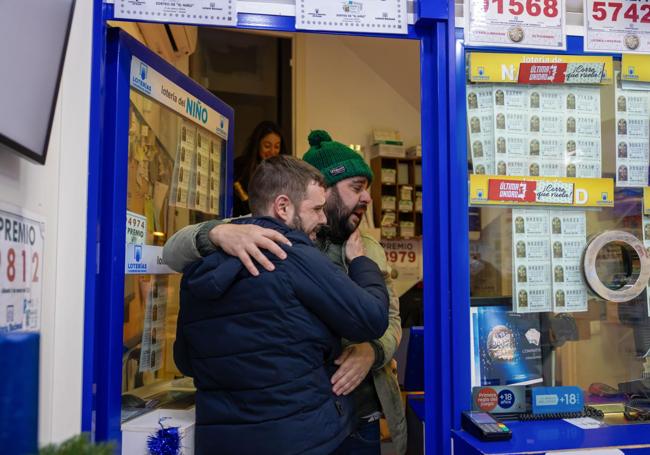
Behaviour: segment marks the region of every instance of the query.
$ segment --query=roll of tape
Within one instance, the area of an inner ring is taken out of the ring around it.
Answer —
[[[595,236],[588,244],[584,253],[583,266],[584,275],[588,285],[594,293],[605,300],[621,303],[629,301],[640,295],[648,285],[650,277],[650,260],[644,244],[636,236],[624,231],[606,231]],[[634,274],[628,282],[619,289],[611,289],[604,284],[598,276],[596,268],[598,254],[605,246],[614,242],[621,244],[639,258],[640,268],[638,274]]]

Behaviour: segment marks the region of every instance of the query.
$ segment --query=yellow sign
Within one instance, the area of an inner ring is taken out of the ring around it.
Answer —
[[[621,79],[626,81],[645,82],[650,82],[650,55],[623,54],[622,58],[621,67]]]
[[[470,66],[470,81],[474,82],[495,83],[518,83],[519,64],[524,63],[605,63],[603,77],[601,84],[611,84],[613,80],[613,58],[605,56],[593,56],[583,55],[579,56],[567,55],[532,54],[512,54],[492,53],[472,52],[468,55]]]
[[[644,187],[643,190],[643,211],[644,215],[650,215],[650,187]]]
[[[470,205],[502,205],[592,207],[614,207],[614,181],[610,178],[584,178],[540,177],[493,176],[473,174],[470,177]]]

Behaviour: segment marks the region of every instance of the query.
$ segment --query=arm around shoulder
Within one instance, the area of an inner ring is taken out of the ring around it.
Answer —
[[[224,222],[223,220],[211,220],[201,223],[187,226],[178,231],[169,238],[166,242],[163,249],[163,260],[169,267],[178,272],[182,272],[186,266],[200,259],[210,253],[216,251],[216,247],[212,245],[208,238],[209,231],[215,226]]]

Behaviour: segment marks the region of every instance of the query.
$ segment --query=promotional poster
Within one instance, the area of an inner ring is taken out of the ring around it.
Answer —
[[[540,321],[538,314],[519,314],[511,312],[508,307],[490,307],[471,308],[472,324],[473,361],[472,366],[472,382],[474,386],[524,384],[532,384],[542,381],[542,363]]]

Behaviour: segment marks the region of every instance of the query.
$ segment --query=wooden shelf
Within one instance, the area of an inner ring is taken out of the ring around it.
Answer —
[[[373,201],[373,209],[375,226],[382,228],[382,220],[385,213],[390,211],[382,208],[382,196],[395,197],[395,203],[392,212],[395,218],[394,223],[396,230],[396,238],[404,238],[401,233],[401,222],[414,222],[414,235],[407,237],[416,239],[422,237],[422,213],[415,210],[416,191],[422,192],[421,175],[419,177],[420,184],[415,185],[417,172],[421,172],[421,158],[400,158],[376,157],[371,160],[371,167],[375,176],[375,181],[371,189],[371,193]],[[410,198],[412,209],[407,211],[399,211],[399,203],[401,196],[401,191],[403,186],[411,186]],[[382,169],[392,169],[395,173],[395,182],[382,182]],[[406,168],[406,175],[399,170]]]

